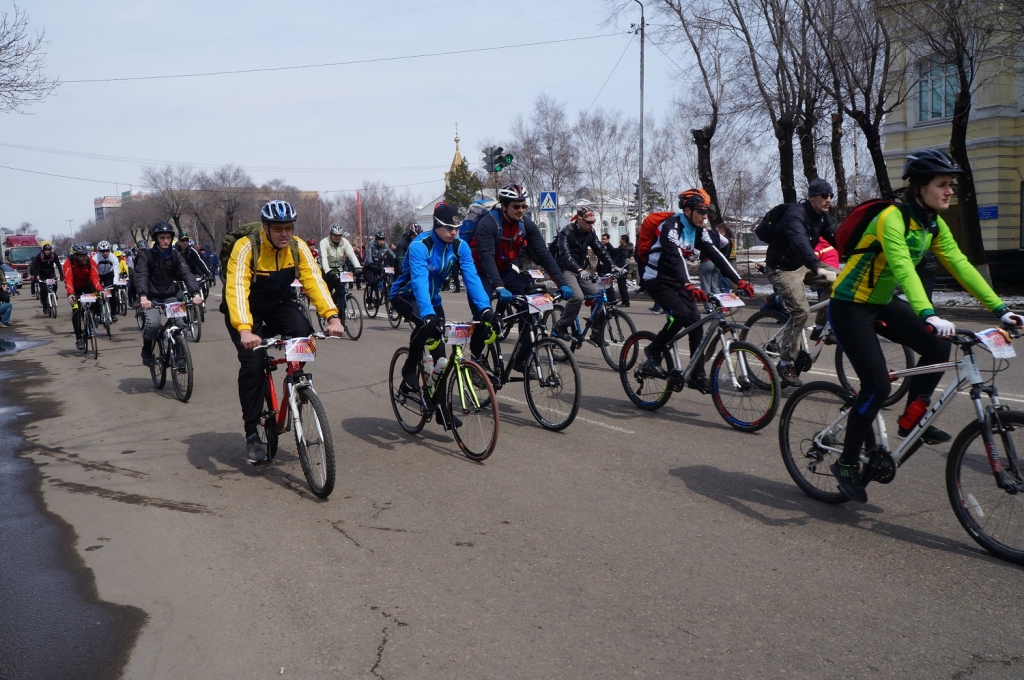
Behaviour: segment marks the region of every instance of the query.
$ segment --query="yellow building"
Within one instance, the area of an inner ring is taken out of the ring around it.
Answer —
[[[1024,285],[1024,219],[1021,212],[1024,199],[1024,75],[996,75],[991,67],[987,69],[983,66],[977,80],[980,84],[973,98],[967,137],[967,147],[976,186],[984,246],[994,284]],[[890,179],[894,188],[902,186],[901,172],[906,153],[928,149],[948,149],[954,98],[958,87],[954,68],[926,59],[915,66],[911,73],[917,81],[907,102],[889,116],[883,128],[885,156]],[[953,206],[944,217],[960,241],[961,221],[958,206]]]

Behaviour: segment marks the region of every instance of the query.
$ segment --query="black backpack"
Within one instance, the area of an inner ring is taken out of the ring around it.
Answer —
[[[782,203],[769,210],[755,228],[754,232],[758,239],[767,244],[770,245],[778,233],[778,223],[790,206],[795,205],[791,203]]]

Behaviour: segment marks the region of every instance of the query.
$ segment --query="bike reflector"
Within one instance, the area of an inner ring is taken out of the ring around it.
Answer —
[[[340,272],[338,276],[339,281],[343,283],[350,283],[354,282],[354,275],[350,272]]]
[[[309,362],[315,360],[315,342],[313,338],[296,338],[288,340],[285,344],[286,361]]]
[[[453,345],[465,345],[469,343],[473,333],[474,323],[446,323],[445,327],[446,339],[446,343]]]
[[[175,302],[173,303],[169,303],[165,305],[165,313],[168,318],[183,318],[187,316],[186,304],[182,302]]]
[[[720,293],[715,295],[715,296],[723,307],[727,308],[740,307],[745,306],[743,300],[733,293]]]
[[[552,297],[545,293],[541,293],[527,296],[527,301],[533,312],[541,312],[553,310]]]

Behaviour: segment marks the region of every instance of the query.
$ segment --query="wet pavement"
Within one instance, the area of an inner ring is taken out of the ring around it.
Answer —
[[[26,680],[61,678],[119,678],[148,615],[140,609],[99,601],[92,571],[87,568],[74,548],[78,538],[70,525],[46,509],[39,491],[46,468],[16,455],[25,442],[18,434],[27,423],[52,416],[57,405],[28,397],[26,387],[44,376],[38,366],[29,362],[8,360],[0,364],[0,604],[0,678]]]

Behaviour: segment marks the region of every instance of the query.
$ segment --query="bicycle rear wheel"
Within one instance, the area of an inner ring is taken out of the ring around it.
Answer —
[[[648,331],[640,331],[629,337],[624,344],[620,357],[619,368],[620,379],[626,394],[632,403],[642,410],[653,411],[662,407],[671,397],[672,391],[668,377],[674,368],[673,361],[669,351],[665,351],[656,372],[652,372],[646,365],[646,355],[642,352],[656,337],[655,333]]]
[[[993,453],[1002,469],[1004,478],[1011,488],[1007,490],[997,486],[984,441],[983,429],[989,425],[974,421],[961,431],[951,448],[947,461],[946,472],[947,491],[953,510],[962,526],[978,544],[999,558],[1019,564],[1024,564],[1024,473],[1021,469],[1019,456],[1024,452],[1024,412],[999,412],[998,417],[1005,431],[992,433],[994,448]]]
[[[881,348],[885,357],[887,368],[891,371],[915,367],[915,358],[911,349],[905,346],[887,339],[881,336],[877,336]],[[841,348],[837,344],[835,356],[835,368],[840,384],[849,391],[856,393],[860,388],[860,381]],[[909,390],[910,382],[908,378],[902,377],[891,385],[892,392],[883,403],[884,407],[892,406],[902,400]]]
[[[525,367],[524,378],[524,390],[529,409],[539,424],[546,429],[556,431],[564,429],[572,423],[578,412],[582,394],[580,372],[573,356],[567,349],[562,341],[554,338],[543,338],[537,341]],[[558,361],[556,355],[566,356],[565,362]]]
[[[390,298],[385,298],[385,306],[389,323],[391,327],[397,329],[402,324],[402,318],[400,313],[393,306],[390,301]]]
[[[780,381],[770,360],[759,348],[749,343],[738,341],[731,343],[728,363],[724,351],[719,352],[711,368],[710,382],[714,404],[721,417],[731,426],[742,431],[753,432],[761,429],[769,424],[777,412],[781,399]],[[733,371],[730,375],[730,362]]]
[[[475,461],[482,461],[488,458],[494,450],[498,436],[499,422],[498,408],[493,388],[484,371],[478,364],[463,358],[448,376],[447,383],[446,405],[451,422],[453,435],[460,448],[467,457]]]
[[[601,350],[607,364],[615,371],[619,371],[619,361],[623,345],[628,337],[632,336],[636,331],[635,324],[628,314],[612,307],[607,313],[607,317],[603,325],[601,337]]]
[[[312,493],[320,498],[327,498],[335,487],[335,460],[332,437],[326,413],[318,396],[311,386],[299,387],[295,397],[298,401],[298,418],[293,424],[298,452],[303,472]]]
[[[159,337],[154,343],[153,351],[154,363],[150,366],[151,378],[156,389],[161,389],[165,386],[166,380],[167,367],[163,353],[163,338]]]
[[[344,317],[344,326],[348,337],[354,341],[358,340],[362,334],[363,326],[362,311],[354,296],[348,295],[345,300],[345,307],[343,311]]]
[[[275,415],[270,402],[269,392],[266,397],[266,409],[261,416],[257,426],[257,433],[267,452],[269,459],[273,460],[277,453],[279,437],[276,428]]]
[[[179,401],[186,402],[190,399],[193,389],[193,366],[190,351],[185,338],[180,333],[175,335],[170,347],[169,362],[173,387]]]
[[[414,394],[407,396],[402,394],[399,389],[402,381],[401,371],[409,352],[407,346],[397,349],[393,356],[389,370],[389,395],[394,412],[401,427],[410,434],[416,434],[422,430],[427,420],[429,413],[423,403],[421,395]],[[424,387],[421,379],[420,384],[421,392]]]
[[[831,464],[839,460],[846,431],[846,419],[839,420],[842,413],[851,407],[854,397],[852,393],[833,383],[819,381],[806,384],[795,391],[788,399],[781,413],[779,428],[779,446],[786,469],[798,486],[808,495],[817,500],[832,504],[844,503],[849,499],[839,490],[837,482],[830,469]],[[869,433],[866,443],[867,450],[874,447],[874,435]]]
[[[789,316],[775,310],[760,310],[751,315],[744,323],[748,328],[740,333],[739,339],[750,343],[761,349],[774,365],[781,359],[779,343],[781,330],[789,320]]]

